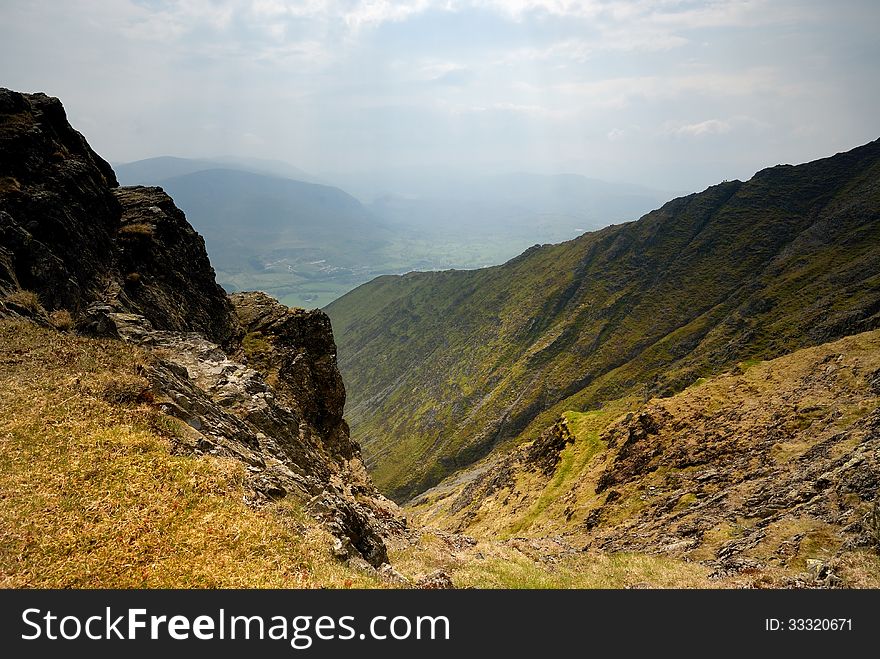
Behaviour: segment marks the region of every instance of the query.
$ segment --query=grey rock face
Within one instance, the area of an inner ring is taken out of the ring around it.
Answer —
[[[217,283],[202,240],[170,198],[159,188],[119,188],[112,167],[91,150],[84,137],[69,125],[61,101],[43,94],[23,94],[0,88],[0,292],[4,295],[19,288],[35,292],[46,310],[66,309],[77,319],[94,302],[111,306],[114,311],[140,313],[159,329],[198,332],[227,347],[240,338],[241,330],[223,289]]]
[[[269,386],[263,373],[229,357],[219,346],[198,334],[157,330],[141,315],[108,311],[107,307],[91,307],[89,316],[94,327],[101,327],[104,333],[148,348],[156,358],[148,374],[156,403],[165,413],[186,423],[175,448],[179,452],[230,457],[247,464],[247,487],[249,503],[259,505],[288,495],[295,497],[340,540],[342,558],[358,557],[377,567],[388,561],[384,537],[404,530],[396,505],[379,494],[373,487],[355,449],[350,458],[342,458],[323,444],[325,436],[313,423],[308,405],[298,404],[290,386]],[[347,428],[341,420],[337,433],[347,438]],[[319,362],[328,355],[313,355]],[[298,360],[305,366],[305,356]]]

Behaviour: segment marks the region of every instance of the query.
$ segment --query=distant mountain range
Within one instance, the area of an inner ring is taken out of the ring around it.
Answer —
[[[226,169],[243,171],[275,177],[289,178],[306,182],[322,182],[306,172],[286,162],[253,158],[229,157],[194,159],[169,156],[161,156],[125,163],[111,163],[121,184],[126,185],[154,185],[169,178],[211,169]]]
[[[220,282],[229,291],[258,288],[293,306],[319,307],[378,275],[451,268],[474,268],[503,262],[534,243],[561,241],[612,222],[633,218],[661,203],[661,193],[637,186],[607,183],[573,175],[516,174],[465,178],[401,179],[395,192],[371,179],[329,174],[319,179],[283,162],[252,159],[193,159],[158,157],[114,166],[122,184],[159,185],[172,195],[205,239]],[[337,177],[354,185],[364,197],[361,201],[339,188],[322,182]]]
[[[241,164],[221,166],[215,161],[162,157],[116,166],[123,182],[159,185],[175,198],[191,222],[204,237],[221,284],[229,291],[258,288],[293,306],[315,307],[387,270],[381,267],[386,257],[376,251],[390,243],[394,236],[390,228],[384,226],[356,199],[338,188],[264,173]]]
[[[348,389],[347,417],[362,444],[378,485],[399,500],[407,499],[498,446],[534,439],[563,412],[590,410],[627,395],[669,394],[741,360],[772,357],[880,325],[880,141],[836,156],[799,166],[777,166],[759,172],[749,182],[732,181],[674,200],[634,222],[609,227],[557,245],[535,246],[502,266],[470,271],[451,271],[380,277],[327,306],[337,339],[341,369]]]

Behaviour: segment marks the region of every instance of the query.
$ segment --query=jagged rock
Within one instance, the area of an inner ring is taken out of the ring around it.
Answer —
[[[560,454],[568,445],[574,442],[574,437],[569,430],[566,422],[562,419],[549,428],[536,440],[492,462],[489,467],[468,483],[455,498],[451,504],[450,511],[455,514],[507,488],[511,488],[515,481],[514,477],[518,469],[524,469],[541,473],[545,478],[549,478],[554,472],[560,460]]]
[[[547,476],[551,476],[560,460],[560,454],[564,448],[575,441],[564,419],[562,419],[551,426],[542,433],[540,437],[531,444],[526,451],[525,456],[526,463],[534,470],[539,470]]]
[[[355,554],[353,553],[351,543],[347,539],[344,541],[339,538],[335,538],[332,549],[332,554],[337,558],[341,560],[346,560]]]
[[[345,401],[345,389],[336,364],[336,350],[329,319],[321,310],[290,309],[261,292],[235,293],[230,297],[238,317],[247,332],[241,353],[254,367],[262,371],[273,383],[277,392],[315,428],[322,432],[326,448],[341,460],[360,459],[360,448],[351,439],[342,415]]]
[[[239,339],[242,331],[222,288],[217,284],[201,238],[187,222],[183,214],[159,188],[120,188],[110,165],[91,150],[85,139],[69,125],[61,101],[43,94],[22,94],[0,87],[0,292],[22,289],[33,291],[47,311],[66,309],[77,319],[94,303],[111,307],[113,312],[131,312],[145,316],[158,329],[200,332],[216,343],[229,346]],[[78,322],[87,326],[93,321],[86,319]]]
[[[312,498],[307,509],[333,533],[338,536],[344,536],[357,553],[373,566],[377,567],[389,561],[382,533],[386,531],[371,513],[366,506],[329,488]],[[350,556],[353,552],[346,549],[346,554]]]
[[[757,573],[764,569],[764,564],[757,560],[743,557],[737,557],[733,558],[727,558],[718,562],[715,570],[710,574],[709,578],[714,579],[741,574],[752,574]]]
[[[814,579],[818,581],[825,577],[828,571],[828,567],[824,561],[817,559],[806,559],[806,566],[807,570]]]
[[[515,453],[497,461],[478,477],[470,481],[452,503],[450,509],[454,514],[506,488],[513,487],[515,468],[519,463],[520,453]]]
[[[109,165],[94,153],[80,134],[70,127],[60,101],[44,94],[23,94],[0,88],[0,243],[3,247],[6,265],[0,272],[7,284],[36,292],[47,309],[65,308],[77,311],[100,297],[106,274],[112,270],[113,258],[112,238],[118,225],[120,209],[110,189],[118,184]]]
[[[384,581],[397,586],[406,587],[412,586],[410,582],[406,577],[396,570],[390,564],[386,563],[379,567],[379,574]]]
[[[81,333],[93,336],[121,339],[117,329],[116,324],[111,316],[115,313],[112,306],[100,302],[96,302],[89,305],[78,319],[77,328]],[[145,323],[149,322],[144,319]]]
[[[454,589],[455,587],[452,578],[444,571],[438,570],[420,578],[416,584],[416,588],[423,589]]]
[[[589,531],[593,529],[598,526],[601,522],[602,518],[602,507],[593,510],[589,513],[585,519],[583,524],[585,529]]]
[[[112,191],[122,210],[119,227],[113,239],[118,253],[116,267],[118,274],[113,291],[123,309],[146,316],[157,329],[196,331],[225,347],[235,346],[243,334],[225,292],[215,281],[215,273],[209,261],[203,239],[186,220],[184,214],[160,187],[118,187]]]

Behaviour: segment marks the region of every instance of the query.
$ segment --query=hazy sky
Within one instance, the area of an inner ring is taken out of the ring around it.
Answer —
[[[880,3],[876,0],[529,0],[305,0],[300,2],[216,0],[84,0],[80,1],[0,0],[0,85],[24,91],[43,91],[62,98],[72,122],[104,157],[120,162],[163,154],[185,156],[242,155],[283,159],[311,172],[424,167],[576,173],[679,190],[696,190],[725,178],[746,178],[763,166],[822,157],[880,137]]]

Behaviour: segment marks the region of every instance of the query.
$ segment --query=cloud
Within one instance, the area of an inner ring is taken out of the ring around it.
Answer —
[[[400,22],[425,11],[437,4],[427,0],[367,0],[356,4],[351,10],[342,13],[342,19],[346,25],[355,30],[371,26],[380,25],[387,22]]]
[[[710,119],[696,123],[682,125],[669,129],[669,132],[676,135],[697,138],[712,135],[719,135],[727,133],[732,129],[731,124],[727,121],[715,119]]]
[[[663,27],[673,30],[690,30],[704,28],[746,26],[777,23],[806,18],[803,5],[784,0],[706,0],[701,2],[693,0],[473,0],[469,2],[454,3],[456,7],[468,6],[485,8],[499,13],[517,21],[527,21],[531,16],[540,15],[594,22],[622,27],[637,24]]]
[[[118,161],[168,153],[197,156],[249,149],[252,155],[293,160],[308,169],[354,166],[378,156],[401,165],[445,163],[453,167],[488,160],[523,169],[564,157],[582,162],[581,172],[600,174],[602,162],[612,163],[604,175],[624,179],[682,176],[710,182],[705,163],[734,158],[756,168],[768,162],[801,161],[876,138],[880,45],[871,28],[880,22],[880,3],[861,0],[528,0],[100,0],[62,3],[52,0],[3,0],[0,43],[6,86],[61,95],[71,118],[105,156]]]
[[[419,62],[416,66],[413,74],[416,79],[425,82],[456,85],[465,83],[471,77],[471,73],[468,68],[454,61],[427,59]],[[405,61],[400,61],[397,66],[404,69],[408,67],[409,63]]]
[[[693,73],[641,76],[631,76],[576,82],[567,82],[551,85],[551,89],[572,98],[572,102],[587,107],[617,109],[648,101],[667,101],[686,96],[693,102],[699,96],[720,99],[735,97],[747,97],[759,94],[777,95],[787,93],[785,85],[780,82],[782,74],[774,69],[766,67],[758,67],[733,73]]]
[[[566,63],[583,64],[598,54],[607,53],[642,52],[642,53],[666,51],[687,45],[689,41],[683,37],[663,32],[655,32],[637,29],[623,29],[619,30],[608,30],[589,39],[567,39],[542,47],[521,48],[506,52],[494,60],[494,64],[516,66],[530,62]]]
[[[583,63],[602,53],[650,53],[681,49],[692,43],[695,33],[711,29],[787,24],[814,16],[801,7],[799,15],[791,9],[791,0],[708,0],[700,3],[690,0],[591,0],[584,2],[561,0],[473,0],[472,5],[487,8],[514,21],[525,22],[534,17],[544,15],[567,21],[579,35],[544,45],[508,50],[495,59],[497,64],[516,65],[526,62],[557,62]],[[706,48],[709,42],[697,41]]]
[[[470,4],[479,8],[487,8],[504,14],[515,20],[523,20],[529,13],[545,13],[551,15],[565,17],[592,18],[600,14],[603,10],[603,2],[591,0],[475,0]]]
[[[735,131],[740,139],[765,134],[772,131],[774,127],[770,123],[745,115],[736,115],[723,118],[712,118],[700,121],[666,121],[661,130],[662,134],[668,136],[691,138],[701,138],[726,135]]]

